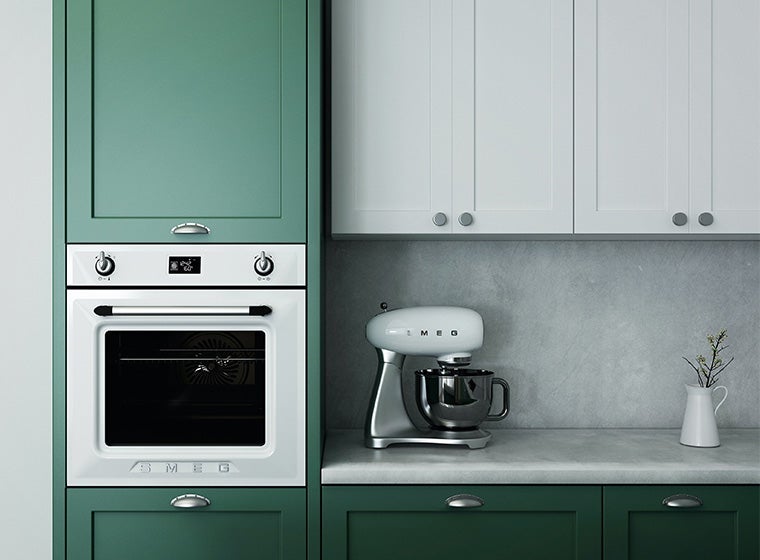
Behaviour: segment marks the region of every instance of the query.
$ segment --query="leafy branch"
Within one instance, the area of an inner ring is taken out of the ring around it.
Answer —
[[[720,353],[727,349],[728,345],[724,344],[727,338],[727,331],[723,329],[716,335],[708,335],[707,340],[710,345],[710,349],[712,354],[709,364],[707,359],[701,354],[696,357],[696,365],[686,357],[682,357],[694,370],[697,374],[700,387],[708,388],[717,382],[721,373],[733,362],[734,357],[732,357],[726,362],[720,357]]]

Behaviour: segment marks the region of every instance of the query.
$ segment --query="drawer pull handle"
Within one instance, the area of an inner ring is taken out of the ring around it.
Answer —
[[[477,496],[468,494],[459,494],[448,497],[445,501],[446,505],[451,508],[473,508],[482,507],[484,504],[484,500]]]
[[[189,222],[190,223],[183,223],[173,227],[171,231],[174,234],[209,234],[211,229],[202,224]]]
[[[676,494],[663,499],[662,504],[671,508],[693,508],[702,506],[703,504],[702,500],[696,496],[685,494]]]
[[[170,505],[177,508],[200,508],[210,506],[210,500],[203,496],[194,494],[186,494],[175,497],[171,500]]]

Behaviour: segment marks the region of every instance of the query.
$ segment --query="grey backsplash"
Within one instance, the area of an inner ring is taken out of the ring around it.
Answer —
[[[681,358],[709,352],[705,336],[726,327],[729,347],[724,354],[737,358],[720,379],[729,389],[728,399],[717,414],[719,427],[760,427],[760,241],[341,241],[327,240],[325,258],[326,420],[328,428],[361,428],[376,371],[376,353],[363,336],[365,324],[384,300],[393,308],[421,305],[453,305],[474,308],[484,317],[485,337],[483,348],[474,354],[472,367],[492,369],[511,384],[511,412],[505,421],[487,425],[491,428],[628,427],[680,427],[685,404],[685,383],[696,383],[696,375]],[[405,402],[419,423],[412,397],[414,369],[436,365],[432,359],[408,358],[405,368]]]

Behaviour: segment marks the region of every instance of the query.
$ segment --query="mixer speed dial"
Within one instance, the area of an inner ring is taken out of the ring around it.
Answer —
[[[254,270],[258,275],[263,277],[268,276],[273,272],[274,268],[274,263],[271,257],[267,255],[263,250],[254,260]]]

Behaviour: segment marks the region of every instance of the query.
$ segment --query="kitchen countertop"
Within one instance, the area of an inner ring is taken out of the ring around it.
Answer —
[[[321,478],[324,484],[760,484],[760,429],[720,429],[721,446],[714,448],[693,448],[679,444],[680,429],[492,429],[493,438],[484,449],[471,450],[461,447],[397,445],[379,451],[363,447],[363,430],[334,430],[327,435]]]

